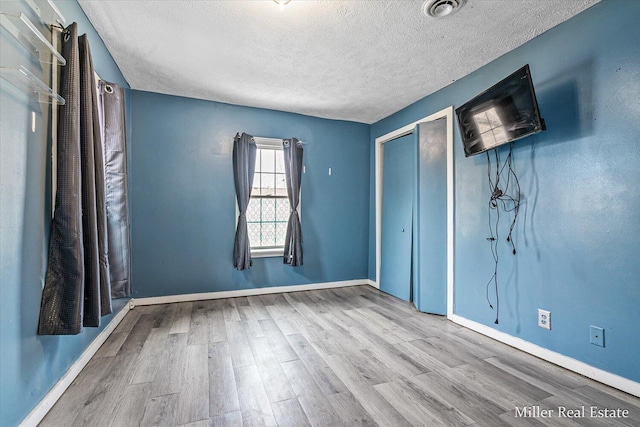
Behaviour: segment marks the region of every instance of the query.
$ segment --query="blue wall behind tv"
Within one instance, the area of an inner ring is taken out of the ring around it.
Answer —
[[[371,145],[376,137],[449,106],[459,106],[525,64],[530,64],[541,113],[546,120],[548,131],[515,142],[515,168],[520,179],[523,204],[514,235],[519,254],[510,255],[508,244],[503,240],[499,266],[500,324],[494,324],[496,314],[485,301],[485,286],[493,271],[493,262],[488,244],[488,203],[487,162],[485,154],[465,159],[456,123],[454,146],[455,179],[455,314],[635,381],[640,381],[640,333],[640,264],[637,257],[640,252],[640,151],[637,146],[640,136],[640,2],[606,0],[454,83],[372,126]],[[605,328],[606,348],[589,344],[589,325]],[[537,327],[537,308],[551,310],[552,331]],[[370,245],[369,277],[373,279],[375,247]],[[499,152],[505,158],[509,148],[503,146]]]
[[[23,420],[111,320],[113,315],[103,317],[101,328],[85,328],[84,333],[74,336],[36,336],[42,290],[46,268],[51,206],[50,176],[51,172],[50,149],[51,138],[48,134],[49,107],[28,102],[25,94],[0,79],[0,194],[0,426],[16,426]],[[98,35],[76,2],[56,1],[68,23],[77,22],[79,32],[88,34],[95,66],[102,78],[128,87],[127,83]],[[3,28],[0,40],[3,67],[16,67],[21,64],[47,82],[47,67],[33,61],[23,47],[15,42]],[[3,2],[1,11],[12,13],[24,12],[36,21],[25,2]],[[31,111],[36,112],[36,132],[31,132]],[[125,300],[116,300],[113,305],[116,312],[124,305]]]
[[[133,133],[130,148],[131,153],[132,259],[135,297],[158,296],[338,281],[367,278],[369,178],[369,126],[365,124],[322,119],[301,115],[137,91],[132,91]],[[233,268],[232,259],[236,217],[232,164],[233,137],[239,131],[256,136],[280,138],[295,137],[304,141],[304,164],[307,170],[302,179],[301,216],[304,241],[304,266],[293,268],[283,264],[282,258],[253,258],[253,268],[240,272]]]

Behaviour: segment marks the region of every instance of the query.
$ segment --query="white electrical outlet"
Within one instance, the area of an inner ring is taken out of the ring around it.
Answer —
[[[550,311],[539,309],[538,310],[538,326],[542,328],[550,330],[551,328],[551,315]]]

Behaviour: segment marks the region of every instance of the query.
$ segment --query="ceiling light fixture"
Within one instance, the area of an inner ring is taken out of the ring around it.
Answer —
[[[452,15],[460,9],[464,4],[466,0],[426,0],[422,7],[422,13],[426,16],[437,18],[440,18]]]
[[[279,5],[281,10],[285,8],[283,7],[288,4],[291,0],[273,0],[275,3]]]

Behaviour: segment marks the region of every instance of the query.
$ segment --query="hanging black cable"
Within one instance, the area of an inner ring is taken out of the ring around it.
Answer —
[[[499,248],[498,249],[499,235],[500,208],[506,212],[513,212],[513,218],[511,222],[506,240],[511,245],[513,256],[517,253],[513,237],[513,231],[515,227],[520,207],[520,185],[512,162],[513,142],[511,142],[508,155],[503,164],[501,165],[500,158],[498,150],[494,149],[495,161],[496,167],[495,174],[495,178],[492,177],[492,171],[491,156],[487,150],[487,160],[488,168],[487,172],[490,194],[491,194],[488,207],[488,212],[490,237],[486,238],[490,243],[491,252],[494,260],[494,271],[486,286],[486,298],[490,308],[494,308],[489,297],[489,287],[493,284],[495,290],[496,312],[496,318],[495,323],[499,324],[499,303],[498,280]],[[504,187],[500,189],[500,181],[502,177],[505,183]],[[495,221],[492,214],[495,210]]]

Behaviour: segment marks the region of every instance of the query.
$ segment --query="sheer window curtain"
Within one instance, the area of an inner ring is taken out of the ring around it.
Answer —
[[[234,244],[234,267],[238,270],[244,270],[251,267],[252,263],[246,214],[251,195],[251,191],[253,184],[257,148],[253,136],[244,133],[236,135],[234,139],[233,152],[233,166],[236,195],[239,212]]]
[[[299,266],[303,265],[302,233],[298,210],[300,195],[303,152],[302,143],[296,138],[283,140],[284,161],[287,191],[291,209],[290,216],[288,222],[285,242],[283,263],[293,266]]]

